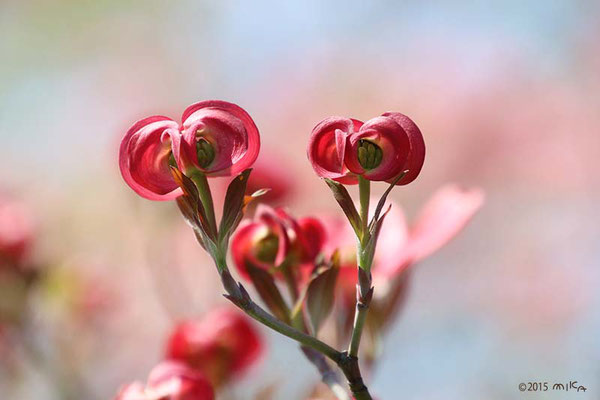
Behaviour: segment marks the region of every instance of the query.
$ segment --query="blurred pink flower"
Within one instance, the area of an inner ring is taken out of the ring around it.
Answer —
[[[311,217],[305,217],[296,220],[282,208],[274,209],[268,206],[259,204],[253,220],[246,220],[242,222],[232,238],[231,251],[235,266],[243,277],[249,279],[246,263],[250,262],[253,266],[269,270],[281,265],[285,260],[294,264],[312,263],[321,250],[325,239],[325,230],[320,221]]]
[[[356,183],[355,177],[360,175],[369,180],[378,181],[391,181],[408,168],[409,172],[396,184],[403,185],[412,182],[418,175],[424,162],[425,146],[421,132],[411,119],[401,113],[386,113],[363,123],[353,119],[337,117],[331,117],[324,120],[313,129],[308,147],[308,158],[318,176],[336,180],[342,183],[352,184]]]
[[[289,175],[289,171],[286,167],[284,162],[271,154],[267,155],[263,152],[261,157],[255,163],[247,184],[247,193],[251,194],[260,189],[269,188],[268,192],[260,198],[260,202],[272,204],[278,203],[287,198],[293,191],[293,181]]]
[[[121,143],[119,157],[120,170],[125,181],[138,195],[151,200],[171,200],[182,194],[170,171],[170,166],[177,166],[185,172],[199,170],[209,176],[220,176],[235,175],[252,165],[258,156],[260,141],[258,130],[251,118],[246,112],[235,104],[216,100],[209,100],[192,105],[183,112],[181,125],[165,116],[152,116],[136,122],[127,132]]]
[[[220,308],[212,311],[201,319],[184,321],[175,326],[167,342],[166,358],[182,362],[190,367],[200,371],[207,376],[214,386],[219,386],[244,372],[258,360],[263,352],[264,347],[262,339],[248,317],[238,311],[228,308]]]
[[[383,224],[378,241],[372,271],[375,283],[384,283],[398,276],[411,265],[434,253],[456,236],[482,205],[484,200],[483,190],[477,189],[463,189],[454,184],[448,184],[437,190],[423,207],[411,227],[407,224],[403,211],[398,205],[392,203],[392,207]],[[342,218],[323,218],[327,233],[328,240],[325,250],[329,253],[336,249],[340,249],[342,266],[340,273],[340,283],[350,298],[354,297],[354,286],[357,280],[356,263],[355,234],[347,221]]]
[[[0,197],[0,264],[6,263],[15,264],[22,262],[29,252],[34,236],[34,224],[32,215],[28,208],[23,204],[14,200],[4,197]]]
[[[201,372],[193,370],[180,363],[167,361],[159,364],[153,368],[149,375],[148,382],[146,386],[139,382],[134,382],[123,387],[119,392],[115,400],[212,400],[215,398],[213,389],[211,385]]]

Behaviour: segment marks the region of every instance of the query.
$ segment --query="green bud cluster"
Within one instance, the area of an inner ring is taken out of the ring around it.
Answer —
[[[211,164],[215,157],[215,153],[214,148],[210,142],[203,138],[199,138],[196,142],[196,148],[199,166],[203,168],[207,167]]]
[[[367,140],[359,140],[358,153],[358,158],[360,165],[364,168],[368,170],[373,169],[380,165],[383,155],[381,148],[377,145]]]

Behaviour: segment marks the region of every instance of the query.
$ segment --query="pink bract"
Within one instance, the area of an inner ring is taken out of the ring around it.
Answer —
[[[372,269],[374,282],[384,282],[399,276],[406,268],[432,254],[445,245],[461,231],[483,204],[484,198],[483,190],[477,189],[464,189],[454,184],[447,184],[436,191],[423,208],[411,226],[407,222],[401,207],[394,203],[383,224],[379,237]],[[341,259],[340,284],[351,300],[354,295],[357,277],[356,270],[356,241],[354,233],[348,222],[340,217],[321,217],[326,228],[328,240],[324,250],[329,254],[337,248],[341,250]],[[374,198],[371,204],[377,204]]]
[[[362,125],[361,121],[340,117],[330,117],[320,122],[313,130],[309,142],[307,153],[310,163],[318,176],[324,178],[329,178],[345,184],[355,184],[358,182],[356,177],[349,171],[344,162],[347,146],[347,139],[350,134],[359,130]]]
[[[216,100],[209,100],[196,103],[188,107],[182,115],[182,161],[184,170],[188,169],[191,165],[200,170],[208,176],[230,176],[238,174],[252,165],[258,156],[260,147],[260,138],[258,129],[249,114],[237,105],[228,102]],[[197,142],[202,139],[213,145],[215,156],[211,163],[203,167],[199,163],[196,147]]]
[[[180,140],[179,126],[175,121],[163,116],[152,116],[136,122],[127,132],[121,143],[119,155],[119,164],[122,176],[128,185],[141,196],[150,200],[164,201],[174,199],[183,193],[173,179],[169,165],[169,157],[177,151]]]

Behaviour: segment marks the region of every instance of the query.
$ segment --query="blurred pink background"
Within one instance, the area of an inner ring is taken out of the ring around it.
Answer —
[[[0,189],[27,203],[39,224],[33,259],[50,261],[71,274],[86,276],[102,294],[101,319],[86,323],[85,336],[69,322],[53,324],[52,303],[41,299],[39,323],[64,340],[84,381],[99,400],[112,397],[121,383],[143,378],[161,356],[171,319],[197,315],[223,302],[212,263],[201,251],[172,203],[155,203],[138,198],[122,181],[117,166],[117,145],[132,121],[155,113],[176,118],[189,103],[213,97],[241,104],[253,117],[264,139],[260,158],[277,157],[296,190],[287,205],[297,215],[339,211],[325,184],[314,175],[304,153],[310,131],[324,116],[343,115],[365,120],[392,109],[409,115],[423,131],[428,151],[422,174],[413,184],[395,190],[391,197],[405,208],[410,218],[436,189],[449,181],[485,189],[486,204],[457,240],[416,267],[406,307],[388,335],[380,363],[370,380],[372,392],[381,399],[438,399],[520,399],[519,382],[575,380],[589,388],[577,398],[596,398],[600,373],[600,268],[598,206],[600,199],[600,61],[598,3],[590,1],[497,1],[482,5],[459,1],[433,6],[417,2],[260,2],[11,0],[0,3],[0,136]],[[279,380],[279,398],[303,399],[305,384],[319,379],[291,341],[263,330],[269,346],[265,360],[231,391],[233,398],[250,399],[248,394]],[[0,376],[0,392],[11,390],[11,399],[52,399],[50,378],[39,372],[33,363],[15,390],[13,377]],[[545,393],[543,398],[565,399],[562,393]]]

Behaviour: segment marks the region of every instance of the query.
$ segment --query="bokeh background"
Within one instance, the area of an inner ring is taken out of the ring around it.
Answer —
[[[391,194],[411,217],[436,189],[448,181],[485,189],[487,202],[463,233],[444,249],[415,267],[407,305],[388,335],[379,366],[370,378],[372,391],[381,399],[517,399],[519,382],[575,380],[589,388],[587,393],[545,393],[543,398],[598,398],[600,394],[600,258],[598,212],[600,181],[600,8],[597,2],[548,0],[471,2],[317,1],[287,2],[83,0],[5,0],[0,3],[0,190],[25,202],[35,214],[37,237],[32,257],[64,272],[66,279],[40,300],[35,323],[53,339],[41,346],[77,371],[96,399],[111,398],[122,383],[143,378],[161,356],[172,318],[199,314],[224,301],[216,289],[216,274],[171,203],[155,203],[138,198],[122,181],[117,167],[117,147],[131,122],[156,112],[176,118],[189,103],[214,97],[238,103],[252,114],[264,138],[261,158],[275,157],[297,190],[286,205],[297,215],[338,210],[326,186],[314,175],[304,153],[309,133],[316,123],[328,115],[351,116],[365,120],[391,109],[412,116],[424,133],[428,151],[425,167],[418,181]],[[319,380],[313,368],[299,356],[294,343],[263,330],[270,349],[260,365],[230,390],[234,398],[246,399],[262,387],[278,382],[278,399],[303,399],[307,383]],[[0,390],[15,399],[52,399],[55,378],[33,358],[19,377],[3,372]],[[54,312],[73,284],[92,298],[77,309],[84,317]]]

